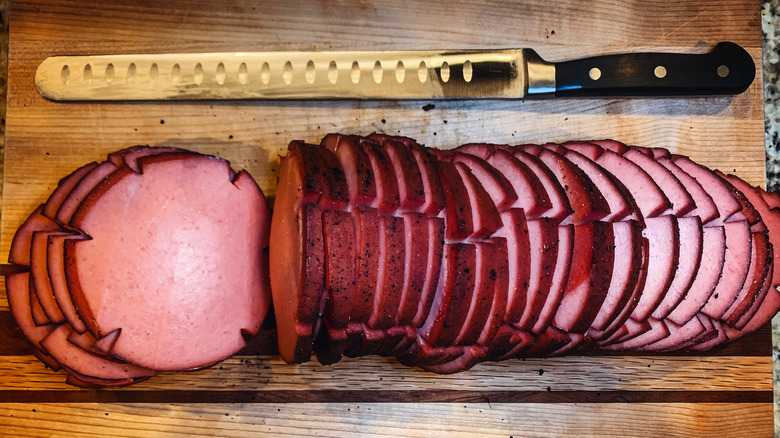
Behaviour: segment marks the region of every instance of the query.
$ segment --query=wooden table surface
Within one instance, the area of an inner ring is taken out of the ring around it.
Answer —
[[[220,155],[251,172],[268,195],[274,195],[278,157],[292,138],[313,141],[332,131],[365,134],[375,131],[413,136],[426,144],[444,148],[471,141],[518,143],[611,137],[631,144],[668,147],[711,167],[735,173],[753,184],[764,184],[763,106],[760,76],[746,93],[735,97],[534,101],[438,101],[430,111],[421,108],[430,102],[276,102],[59,104],[46,101],[35,90],[32,77],[39,62],[52,55],[219,51],[466,48],[532,47],[549,60],[639,50],[703,52],[719,41],[731,40],[748,49],[760,67],[761,37],[758,4],[747,0],[696,2],[630,0],[490,2],[486,0],[375,2],[365,0],[261,2],[249,1],[220,2],[201,0],[110,2],[40,0],[13,2],[11,12],[6,151],[0,243],[4,262],[15,230],[64,175],[86,162],[101,159],[110,151],[135,144],[171,144]],[[275,354],[273,329],[267,329],[242,353],[212,368],[192,373],[166,374],[127,388],[88,391],[64,385],[64,376],[45,369],[35,358],[15,327],[2,292],[0,306],[0,435],[240,435],[275,434],[336,436],[397,435],[430,436],[769,436],[773,429],[770,331],[768,327],[708,356],[592,355],[484,364],[455,376],[440,376],[401,366],[391,359],[367,357],[325,367],[312,363],[288,367]]]

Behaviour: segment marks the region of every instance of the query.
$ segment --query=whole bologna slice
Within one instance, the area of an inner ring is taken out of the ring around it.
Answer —
[[[71,223],[89,236],[91,240],[67,241],[65,249],[66,273],[72,296],[87,327],[99,339],[117,330],[121,331],[110,352],[115,357],[155,370],[183,370],[208,366],[233,354],[245,346],[244,333],[255,334],[267,313],[270,303],[264,249],[267,245],[270,212],[260,189],[248,174],[242,171],[231,181],[229,166],[224,160],[192,154],[167,154],[139,159],[140,175],[128,167],[113,173],[96,187],[75,211]]]

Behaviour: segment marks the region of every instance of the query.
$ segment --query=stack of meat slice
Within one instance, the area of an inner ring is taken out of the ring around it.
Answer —
[[[143,380],[162,371],[189,370],[209,366],[239,351],[245,344],[245,336],[256,333],[270,306],[267,251],[270,212],[260,189],[246,172],[234,173],[225,160],[172,148],[133,147],[111,154],[106,162],[87,164],[62,180],[44,205],[39,206],[16,233],[8,261],[19,266],[21,272],[6,277],[7,294],[11,311],[35,353],[49,368],[68,371],[67,382],[82,386],[123,385]]]
[[[460,372],[481,361],[568,354],[584,348],[643,351],[706,350],[739,337],[765,324],[780,308],[779,277],[774,261],[780,242],[780,197],[661,149],[632,147],[610,140],[522,146],[469,144],[450,150],[427,149],[408,138],[374,134],[367,137],[330,134],[318,146],[292,141],[282,163],[270,237],[270,273],[281,355],[289,363],[308,361],[314,352],[321,363],[332,364],[342,357],[374,354],[396,356],[402,363],[440,373]]]

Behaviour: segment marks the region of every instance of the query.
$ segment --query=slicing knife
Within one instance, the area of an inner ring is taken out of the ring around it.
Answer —
[[[720,42],[710,52],[701,54],[637,53],[599,56],[555,63],[547,62],[532,49],[439,51],[279,52],[258,52],[76,56],[59,56],[48,58],[39,65],[35,78],[36,87],[45,98],[58,101],[218,100],[253,99],[455,99],[561,97],[610,97],[738,94],[746,90],[755,78],[755,65],[751,56],[741,47],[731,42]]]

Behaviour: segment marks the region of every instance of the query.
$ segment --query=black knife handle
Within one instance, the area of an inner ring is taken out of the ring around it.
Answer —
[[[560,97],[657,96],[738,94],[746,90],[754,80],[756,71],[754,61],[748,52],[738,45],[731,42],[720,42],[707,54],[640,53],[600,56],[555,63],[555,95]]]

